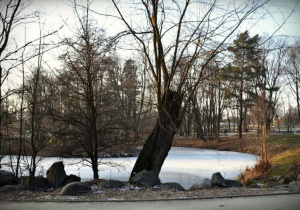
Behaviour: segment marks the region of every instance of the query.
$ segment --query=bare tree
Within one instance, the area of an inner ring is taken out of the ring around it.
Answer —
[[[149,64],[153,81],[155,81],[157,110],[158,110],[158,116],[156,124],[152,132],[147,139],[134,166],[131,176],[143,170],[149,170],[159,174],[164,161],[167,156],[172,144],[173,138],[180,126],[189,103],[198,86],[203,80],[203,73],[212,60],[219,52],[221,47],[247,17],[267,2],[250,1],[242,5],[235,5],[235,8],[231,10],[227,7],[214,1],[211,3],[201,3],[188,0],[179,2],[172,1],[146,0],[142,0],[138,3],[133,3],[135,11],[139,10],[142,16],[145,21],[134,24],[133,19],[128,20],[121,7],[116,1],[112,0],[121,20],[127,28],[125,32],[119,35],[131,34],[141,46]],[[187,77],[194,70],[197,76],[194,83],[186,87]],[[187,60],[183,69],[179,67],[183,60]],[[227,13],[222,12],[222,16],[218,12],[221,6]],[[230,27],[225,27],[229,20],[233,23]],[[218,37],[218,42],[214,39]]]
[[[39,40],[36,51],[36,65],[32,68],[31,75],[29,75],[27,81],[25,81],[25,76],[23,71],[23,81],[25,83],[21,89],[21,116],[23,115],[22,111],[23,111],[24,100],[25,100],[27,107],[25,114],[26,115],[25,123],[26,135],[31,151],[31,155],[30,162],[28,166],[30,176],[34,176],[36,171],[38,161],[37,156],[40,151],[45,148],[52,136],[47,127],[51,124],[46,115],[46,105],[50,100],[50,94],[46,86],[47,76],[43,67],[43,57],[49,46],[45,38],[49,34],[45,35],[43,29],[46,22],[42,22],[42,15],[40,12],[36,12],[38,20],[39,34]],[[23,128],[20,127],[20,141],[22,141],[23,132]],[[23,122],[19,125],[23,127]]]
[[[139,60],[136,58],[125,60],[122,68],[116,68],[111,77],[111,87],[116,94],[116,101],[119,106],[119,111],[122,116],[123,120],[124,134],[124,138],[128,144],[131,148],[133,143],[137,146],[138,139],[140,140],[142,131],[146,124],[145,122],[148,111],[145,105],[147,79],[145,68],[147,68],[147,65],[143,58],[143,60]]]
[[[0,19],[1,28],[0,41],[0,153],[1,151],[1,146],[3,141],[2,128],[3,125],[2,106],[3,101],[10,97],[13,94],[17,92],[14,90],[4,90],[4,83],[7,79],[11,72],[16,70],[20,65],[24,68],[24,63],[35,57],[40,54],[35,50],[27,51],[25,54],[25,50],[31,45],[38,43],[41,38],[45,38],[52,35],[58,31],[53,31],[43,35],[43,37],[39,37],[31,40],[25,40],[24,44],[18,43],[12,36],[12,31],[18,27],[20,28],[23,24],[29,23],[33,23],[37,16],[38,12],[29,13],[25,13],[24,10],[30,5],[30,1],[12,0],[6,1],[0,1],[0,12],[1,10]],[[19,158],[20,150],[16,153],[18,153],[17,163],[15,172],[18,176],[19,166]],[[0,159],[1,162],[1,156]]]
[[[287,61],[285,69],[286,75],[288,79],[289,85],[296,100],[297,105],[298,117],[300,122],[300,61],[299,63],[300,57],[300,42],[298,42],[296,43],[288,49],[286,53]]]
[[[266,164],[268,163],[267,144],[267,139],[270,132],[271,124],[272,123],[276,113],[276,109],[281,91],[280,90],[281,78],[283,70],[283,61],[284,45],[281,43],[275,43],[271,39],[264,47],[261,54],[259,72],[257,75],[254,96],[254,100],[253,104],[250,109],[251,111],[251,117],[254,123],[258,125],[258,129],[261,135],[261,158],[262,162]]]
[[[4,82],[8,75],[8,71],[4,70],[2,65],[3,61],[10,55],[4,53],[8,45],[11,33],[15,25],[20,21],[18,17],[20,13],[20,8],[21,0],[17,0],[15,1],[11,1],[7,2],[1,1],[1,23],[0,23],[2,27],[0,37],[0,153],[2,149],[3,136],[2,131],[2,121],[3,117],[2,104],[6,96],[2,94],[2,89]],[[0,156],[0,169],[1,167],[1,162],[2,156]]]
[[[117,66],[116,62],[110,52],[112,45],[104,30],[99,28],[94,20],[89,13],[90,1],[88,1],[84,10],[79,9],[75,0],[74,2],[74,9],[78,26],[72,38],[67,38],[63,40],[65,48],[64,52],[59,57],[64,64],[64,68],[60,70],[56,76],[57,82],[56,90],[57,94],[60,98],[59,100],[62,105],[62,109],[57,110],[53,106],[52,114],[55,119],[63,123],[67,131],[64,137],[72,139],[81,150],[77,149],[77,153],[92,167],[94,180],[99,178],[98,167],[105,150],[112,147],[118,142],[119,124],[116,120],[119,116],[117,113],[117,106],[114,106],[114,97],[107,81],[110,73]]]

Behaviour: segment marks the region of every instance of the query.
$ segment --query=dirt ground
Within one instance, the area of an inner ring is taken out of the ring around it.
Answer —
[[[49,201],[100,201],[123,200],[154,200],[177,199],[205,198],[222,197],[232,197],[241,196],[258,195],[277,194],[300,193],[300,182],[291,185],[282,185],[271,188],[248,188],[244,187],[238,188],[218,188],[199,190],[180,191],[176,189],[171,189],[165,186],[160,186],[152,188],[141,188],[128,185],[120,189],[110,189],[102,188],[101,182],[98,183],[92,186],[92,192],[86,194],[71,196],[60,195],[61,188],[57,189],[50,189],[47,191],[24,191],[7,193],[0,193],[0,202],[18,202]]]

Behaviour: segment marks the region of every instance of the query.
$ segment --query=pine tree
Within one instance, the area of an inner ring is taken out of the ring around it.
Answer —
[[[233,96],[237,98],[238,104],[237,103],[239,120],[238,125],[238,130],[239,138],[242,138],[242,132],[243,122],[245,118],[247,112],[247,108],[251,99],[253,86],[255,86],[255,78],[257,78],[257,74],[261,73],[259,66],[259,57],[261,53],[259,46],[260,37],[257,35],[250,37],[249,33],[250,32],[246,31],[238,35],[238,37],[234,40],[233,45],[227,49],[233,54],[233,61],[232,65],[228,69],[228,73],[227,77],[231,78],[234,84],[236,91]]]

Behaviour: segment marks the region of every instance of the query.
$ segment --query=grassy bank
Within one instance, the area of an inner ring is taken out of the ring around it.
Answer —
[[[288,177],[292,179],[300,173],[300,135],[292,134],[287,134],[283,135],[277,134],[272,134],[268,136],[267,143],[267,148],[269,163],[268,165],[264,165],[260,162],[258,162],[257,166],[252,169],[247,169],[241,176],[244,180],[255,179],[268,182],[274,180],[274,177],[281,175]],[[172,146],[199,148],[220,150],[227,151],[234,151],[247,153],[254,154],[260,156],[261,152],[261,139],[254,134],[248,134],[244,135],[243,139],[239,139],[236,137],[227,137],[215,140],[204,142],[201,140],[189,138],[175,138]]]

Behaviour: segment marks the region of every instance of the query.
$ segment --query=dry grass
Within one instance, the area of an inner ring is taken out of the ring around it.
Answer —
[[[295,148],[297,149],[290,149],[286,151],[274,156],[271,160],[274,167],[271,172],[271,175],[275,176],[281,174],[288,174],[290,175],[295,174],[299,174],[300,172],[300,166],[299,168],[300,160],[300,148]]]
[[[246,186],[247,186],[251,185],[254,181],[255,180],[265,180],[266,177],[269,177],[268,174],[270,171],[272,167],[271,163],[269,162],[265,162],[260,159],[257,163],[253,168],[248,168],[241,174],[236,178],[241,182]]]

